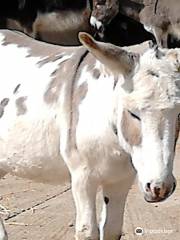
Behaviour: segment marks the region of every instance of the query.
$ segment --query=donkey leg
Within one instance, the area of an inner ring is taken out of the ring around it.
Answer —
[[[95,180],[85,171],[84,170],[80,171],[79,170],[75,172],[74,172],[72,176],[72,188],[73,196],[75,201],[76,209],[76,232],[75,239],[78,240],[99,240],[99,234],[96,217],[96,200],[97,184]]]
[[[156,39],[157,45],[160,47],[167,48],[168,46],[168,32],[164,31],[161,29],[157,27],[154,27],[153,29],[153,33]]]
[[[5,170],[0,169],[0,179],[4,177],[7,173],[8,172],[3,171]],[[1,207],[3,214],[4,212],[7,213],[8,211],[5,207],[0,204],[0,209]],[[1,210],[0,212],[1,214]],[[1,240],[1,237],[0,239]]]
[[[7,232],[6,231],[2,220],[0,217],[0,240],[8,240]],[[8,172],[3,171],[5,170],[0,169],[0,179],[4,177],[7,173]],[[2,213],[7,212],[6,208],[0,205],[0,209],[1,207],[3,211],[1,212],[4,212]]]
[[[7,232],[6,232],[2,219],[0,219],[0,240],[8,240]]]
[[[134,176],[133,176],[129,178],[121,181],[117,183],[110,185],[103,186],[104,201],[106,206],[107,207],[103,209],[106,210],[106,216],[103,212],[103,217],[105,217],[104,221],[104,227],[103,232],[104,240],[118,240],[121,238],[122,232],[123,219],[125,203],[126,199],[130,186],[131,186],[134,179]]]

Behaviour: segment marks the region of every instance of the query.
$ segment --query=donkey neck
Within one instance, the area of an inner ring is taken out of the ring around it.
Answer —
[[[79,86],[86,82],[87,88],[86,95],[83,100],[79,106],[79,123],[81,124],[85,123],[87,129],[97,136],[106,131],[113,131],[113,125],[114,109],[116,104],[115,101],[115,90],[118,80],[118,79],[114,74],[107,70],[105,66],[98,61],[94,59],[92,55],[86,58],[87,63],[92,62],[94,64],[85,64],[81,70],[81,74],[78,83]]]

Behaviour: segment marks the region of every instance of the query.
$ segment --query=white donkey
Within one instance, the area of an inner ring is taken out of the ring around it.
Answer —
[[[76,240],[99,240],[100,236],[96,216],[96,196],[98,187],[102,186],[106,211],[106,220],[103,229],[104,240],[117,240],[121,238],[124,207],[128,191],[135,177],[135,167],[144,197],[149,202],[162,201],[172,194],[175,188],[175,180],[172,173],[175,150],[177,118],[180,107],[180,91],[179,87],[180,75],[180,50],[167,50],[149,49],[141,56],[110,44],[97,42],[92,37],[85,33],[80,33],[80,40],[84,46],[75,48],[67,48],[40,43],[23,35],[3,30],[1,34],[0,55],[0,63],[1,69],[0,76],[0,173],[1,177],[8,173],[39,181],[59,184],[67,178],[69,169],[71,177],[73,195],[76,207]],[[6,233],[1,239],[6,239]]]

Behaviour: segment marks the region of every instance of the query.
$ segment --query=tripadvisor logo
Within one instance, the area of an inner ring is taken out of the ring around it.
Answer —
[[[145,233],[144,232],[143,228],[139,227],[138,226],[135,230],[135,234],[139,236],[141,236]]]

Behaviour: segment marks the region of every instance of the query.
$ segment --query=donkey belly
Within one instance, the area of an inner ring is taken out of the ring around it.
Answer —
[[[35,180],[35,181],[46,182],[54,184],[58,184],[67,180],[68,178],[68,171],[66,166],[61,156],[59,148],[60,142],[59,135],[59,130],[55,122],[51,121],[38,120],[34,121],[29,119],[26,121],[16,121],[12,124],[5,128],[0,130],[0,169],[4,171],[18,176]]]
[[[29,34],[32,35],[38,35],[39,38],[44,41],[62,45],[79,45],[78,34],[79,31],[83,31],[90,32],[89,19],[89,14],[85,17],[83,11],[72,12],[72,11],[62,11],[55,13],[56,12],[40,14],[41,13],[39,13],[33,25],[33,34]]]

